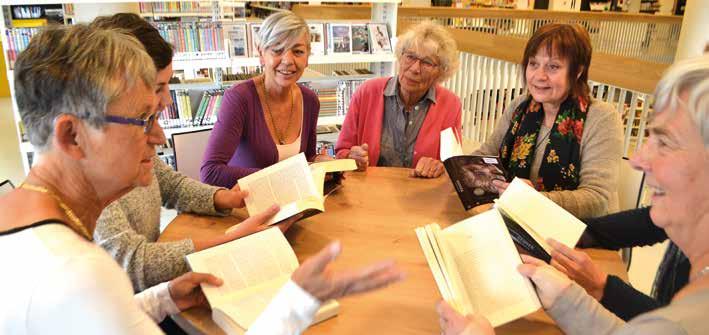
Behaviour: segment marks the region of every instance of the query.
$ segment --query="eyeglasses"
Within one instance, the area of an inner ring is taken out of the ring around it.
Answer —
[[[418,61],[420,62],[420,67],[425,70],[429,71],[439,66],[439,65],[429,58],[422,58],[413,53],[408,52],[404,52],[401,59],[403,64],[407,67],[411,66]]]
[[[103,118],[106,122],[120,124],[128,125],[132,125],[144,127],[144,133],[148,135],[151,131],[158,117],[159,113],[154,113],[146,119],[141,119],[131,118],[111,115],[107,115]]]

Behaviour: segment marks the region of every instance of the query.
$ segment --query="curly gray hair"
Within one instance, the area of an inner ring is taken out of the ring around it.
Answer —
[[[704,142],[705,147],[709,147],[709,118],[707,115],[709,112],[709,55],[689,59],[677,62],[668,69],[656,86],[654,108],[655,111],[674,111],[682,103],[698,127]],[[687,93],[687,100],[683,101],[680,96]]]
[[[15,77],[16,100],[21,118],[27,130],[31,144],[40,152],[47,150],[53,130],[55,118],[63,114],[70,114],[87,121],[92,127],[101,127],[104,123],[104,116],[108,105],[141,80],[150,87],[154,86],[156,72],[153,61],[136,38],[116,30],[94,29],[82,24],[66,27],[51,27],[32,38],[28,46],[19,56],[15,65]]]
[[[443,27],[431,21],[424,21],[413,26],[405,33],[399,37],[396,46],[396,51],[397,60],[401,63],[401,58],[406,51],[411,49],[422,48],[432,43],[437,46],[435,54],[439,63],[441,68],[441,72],[438,79],[438,83],[444,81],[450,77],[458,70],[459,60],[457,45],[451,34]]]

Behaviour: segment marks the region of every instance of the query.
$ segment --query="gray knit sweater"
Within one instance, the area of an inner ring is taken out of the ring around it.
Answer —
[[[618,198],[617,189],[619,170],[622,159],[622,125],[619,114],[615,111],[611,105],[601,101],[592,100],[584,126],[583,134],[580,146],[581,157],[580,184],[576,190],[553,191],[543,193],[556,203],[577,217],[582,218],[597,217],[618,211]],[[517,107],[527,96],[522,94],[513,101],[497,122],[492,134],[488,138],[474,154],[493,155],[499,155],[500,146],[511,122],[512,114]],[[536,156],[530,171],[532,175],[537,175],[543,158],[541,154]],[[544,148],[539,147],[539,152],[543,152]]]
[[[124,269],[128,273],[135,291],[139,292],[157,284],[173,279],[189,270],[184,257],[194,251],[194,245],[190,239],[173,242],[156,242],[160,234],[160,217],[161,205],[180,211],[211,215],[224,215],[214,208],[213,195],[220,188],[206,185],[191,179],[175,171],[155,156],[153,169],[154,177],[149,186],[136,188],[118,200],[110,204],[102,213],[98,220],[94,235],[95,242],[105,249]]]
[[[626,323],[604,308],[594,299],[587,294],[583,288],[574,283],[564,290],[547,312],[555,321],[565,334],[572,335],[628,335],[633,334],[654,335],[707,334],[707,327],[706,320],[709,309],[709,289],[698,290],[679,299],[674,301],[668,306],[638,316]]]

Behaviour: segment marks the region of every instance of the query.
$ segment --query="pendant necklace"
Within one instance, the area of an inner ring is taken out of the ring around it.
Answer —
[[[292,86],[288,89],[291,97],[291,109],[287,124],[284,132],[282,133],[277,127],[270,106],[269,101],[269,94],[266,88],[265,81],[265,75],[262,82],[262,87],[264,91],[265,95],[265,99],[264,99],[267,112],[269,116],[274,130],[278,139],[280,145],[285,145],[285,137],[287,134],[292,122],[294,111],[294,97],[293,93]]]

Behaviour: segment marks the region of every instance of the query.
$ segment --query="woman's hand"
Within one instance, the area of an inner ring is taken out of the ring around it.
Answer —
[[[221,189],[215,192],[214,197],[214,205],[217,210],[223,210],[235,208],[243,208],[245,205],[244,199],[248,196],[248,191],[241,191],[239,186],[237,183],[231,190]]]
[[[357,165],[357,171],[366,171],[369,164],[368,149],[368,145],[369,144],[365,143],[360,146],[355,146],[351,147],[348,156],[348,158],[354,159]]]
[[[585,252],[579,250],[575,250],[551,238],[547,242],[553,248],[551,265],[565,274],[585,289],[589,295],[600,301],[603,295],[607,280],[608,275],[597,266]]]
[[[518,265],[518,271],[523,275],[529,278],[534,282],[537,293],[544,308],[547,309],[551,308],[556,300],[566,288],[572,284],[571,280],[562,273],[554,269],[553,267],[538,259],[527,255],[521,255],[524,264]]]
[[[392,261],[379,262],[354,271],[336,272],[329,268],[329,264],[340,254],[341,248],[339,241],[328,245],[315,255],[306,260],[294,272],[291,278],[296,284],[321,302],[363,292],[374,290],[402,280],[404,276]]]
[[[210,274],[189,272],[174,279],[168,283],[168,287],[170,295],[173,301],[178,308],[183,311],[195,306],[206,305],[206,299],[200,287],[200,284],[204,283],[215,286],[221,286],[223,282],[222,280]]]
[[[439,316],[439,322],[442,335],[491,335],[495,334],[493,327],[490,323],[484,316],[477,314],[472,314],[467,316],[463,316],[453,309],[449,304],[444,301],[440,301],[437,305],[436,309]]]
[[[499,194],[501,195],[506,189],[509,185],[510,183],[497,179],[496,179],[492,181],[492,185],[497,188]],[[528,179],[522,178],[517,178],[520,179],[530,186],[534,188],[534,186],[532,182]]]
[[[429,157],[421,157],[417,163],[415,168],[411,171],[410,176],[414,177],[431,178],[436,178],[442,175],[445,170],[443,163],[439,160],[434,159]]]
[[[256,215],[250,217],[240,223],[229,228],[225,233],[232,240],[265,230],[274,226],[277,226],[282,232],[286,232],[289,227],[295,222],[302,218],[302,213],[289,218],[277,224],[273,225],[266,224],[270,219],[277,214],[280,209],[279,205],[274,205],[265,211]]]

